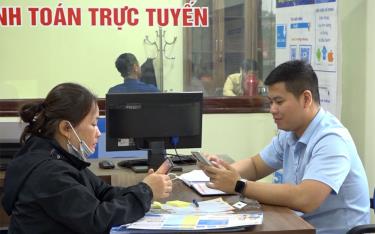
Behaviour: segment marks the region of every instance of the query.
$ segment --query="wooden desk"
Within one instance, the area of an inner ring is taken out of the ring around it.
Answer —
[[[268,205],[262,205],[262,209],[264,214],[263,223],[262,225],[257,225],[250,229],[244,232],[239,233],[251,233],[274,234],[276,233],[281,234],[311,234],[315,233],[314,227],[298,216],[291,210],[285,207],[272,206]],[[123,186],[127,186],[136,184],[143,179],[146,174],[138,173],[134,173],[128,169],[117,168],[117,164],[115,169],[106,170],[98,168],[97,162],[93,161],[90,168],[96,175],[110,175],[111,177],[112,185],[116,186],[118,185]],[[203,197],[194,192],[181,181],[179,180],[173,180],[173,191],[170,197],[160,201],[164,202],[167,200],[177,200],[190,201],[193,199],[200,201],[215,198],[215,196],[209,197]],[[239,196],[224,196],[222,197],[231,204],[239,200]],[[186,166],[182,169],[186,172],[196,168],[194,164],[193,166]],[[237,231],[232,233],[238,233]]]
[[[308,223],[301,218],[297,216],[294,212],[287,208],[283,207],[264,205],[262,205],[264,216],[263,223],[262,225],[258,225],[251,229],[242,233],[252,233],[273,234],[277,233],[282,234],[311,234],[315,233],[315,229]],[[136,184],[144,178],[145,174],[137,174],[128,169],[123,169],[116,166],[116,168],[107,170],[98,168],[98,161],[93,160],[90,169],[97,175],[104,178],[104,179],[110,177],[112,185],[117,186],[127,186]],[[214,198],[212,197],[202,197],[194,192],[179,180],[175,180],[173,183],[173,192],[168,199],[174,200],[175,199],[189,201],[196,199],[199,201]],[[0,214],[0,230],[6,228],[9,223],[9,217],[4,212],[1,205]],[[224,196],[223,198],[232,204],[232,201],[238,200],[238,196]],[[4,172],[0,172],[0,188],[2,188],[5,174]],[[184,172],[194,169],[196,166],[184,166]],[[166,199],[161,201],[166,202]]]
[[[4,183],[5,173],[4,171],[0,171],[0,231],[3,230],[7,230],[7,228],[9,225],[10,219],[8,215],[5,212],[1,203],[1,202],[3,195],[3,187]]]
[[[110,176],[111,178],[111,184],[117,186],[129,186],[134,185],[140,182],[146,175],[146,173],[134,173],[131,169],[118,167],[117,164],[122,159],[108,159],[111,161],[115,164],[115,168],[113,169],[100,169],[98,165],[99,160],[89,160],[91,164],[89,168],[93,173],[105,180],[108,180],[104,177]],[[180,174],[196,169],[196,165],[185,165],[182,172],[171,172],[179,175]]]

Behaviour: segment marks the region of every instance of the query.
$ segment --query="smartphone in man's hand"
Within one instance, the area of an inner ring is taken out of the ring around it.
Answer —
[[[211,161],[210,161],[205,157],[198,152],[194,151],[191,152],[191,153],[194,158],[201,163],[208,166],[212,166],[213,165]]]
[[[156,172],[162,174],[167,174],[171,171],[173,167],[173,163],[171,159],[170,158],[166,158],[166,159],[160,166],[157,170]]]

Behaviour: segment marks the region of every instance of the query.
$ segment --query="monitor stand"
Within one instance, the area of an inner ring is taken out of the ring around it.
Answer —
[[[163,141],[151,141],[150,143],[149,141],[148,160],[148,167],[154,169],[155,172],[166,159],[166,150]],[[174,165],[171,171],[181,171],[184,169],[180,166],[176,166]]]
[[[149,147],[148,153],[148,157],[147,160],[141,159],[142,160],[137,159],[133,160],[124,160],[118,163],[119,166],[129,168],[133,170],[134,172],[139,173],[147,173],[149,169],[150,168],[154,169],[155,172],[165,160],[166,158],[166,152],[163,141],[151,141],[147,143]],[[183,167],[174,165],[172,169],[172,171],[183,171]]]

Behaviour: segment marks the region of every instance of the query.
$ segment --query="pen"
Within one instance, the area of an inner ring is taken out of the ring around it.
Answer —
[[[193,199],[192,201],[195,206],[198,207],[199,207],[199,205],[197,201],[198,200]]]

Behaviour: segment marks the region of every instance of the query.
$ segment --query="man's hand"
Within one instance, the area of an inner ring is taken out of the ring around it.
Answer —
[[[220,159],[217,155],[213,155],[203,154],[203,156],[207,158],[212,164],[214,166],[219,168],[221,163],[224,161]],[[199,168],[203,170],[204,167],[207,167],[207,165],[205,165],[199,162],[197,162],[198,169]]]
[[[235,188],[236,183],[240,178],[240,176],[238,172],[231,165],[224,161],[219,159],[218,161],[213,161],[215,166],[203,166],[201,167],[202,169],[209,178],[210,176],[210,183],[207,184],[207,186],[214,189],[218,189],[228,193],[233,193]]]

